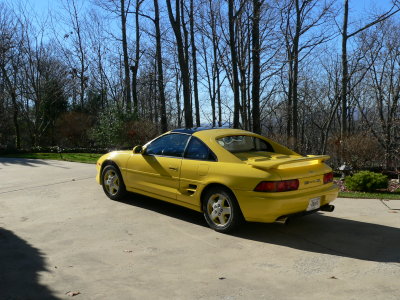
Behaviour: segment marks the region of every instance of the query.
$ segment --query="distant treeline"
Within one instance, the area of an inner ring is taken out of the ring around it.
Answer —
[[[134,0],[59,0],[52,10],[38,14],[24,1],[0,1],[0,150],[29,149],[36,147],[95,148],[131,147],[172,128],[202,126],[229,126],[254,131],[274,139],[303,154],[331,154],[333,166],[346,163],[357,168],[380,167],[395,169],[400,165],[400,25],[399,2],[393,1],[384,9],[374,8],[362,14],[350,14],[352,1],[344,0]]]

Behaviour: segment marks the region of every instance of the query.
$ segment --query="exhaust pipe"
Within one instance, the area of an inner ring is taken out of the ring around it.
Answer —
[[[289,219],[288,217],[282,216],[283,217],[278,217],[280,218],[276,219],[275,223],[282,224],[282,225],[286,225],[288,223]]]
[[[321,211],[332,212],[333,212],[335,207],[336,206],[332,205],[326,204],[328,205],[325,205],[321,207],[320,208]]]

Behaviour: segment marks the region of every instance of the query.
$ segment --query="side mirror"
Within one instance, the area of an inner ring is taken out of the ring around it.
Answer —
[[[143,152],[143,147],[140,145],[138,145],[133,148],[133,153],[136,154],[142,154]]]

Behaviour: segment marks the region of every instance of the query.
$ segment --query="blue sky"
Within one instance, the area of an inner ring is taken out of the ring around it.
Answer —
[[[372,11],[379,12],[380,9],[386,9],[391,7],[391,0],[349,0],[349,5],[351,12],[351,14],[355,16],[359,15],[365,15],[366,12],[370,12]],[[33,8],[39,12],[44,11],[48,9],[54,9],[60,6],[60,5],[63,0],[25,0],[25,2],[29,3]],[[338,3],[341,3],[343,1],[338,0]],[[77,0],[80,1],[88,1],[86,0]]]

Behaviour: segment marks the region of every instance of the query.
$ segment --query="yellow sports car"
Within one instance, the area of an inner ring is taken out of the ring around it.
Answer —
[[[285,222],[290,216],[307,214],[319,211],[333,211],[334,206],[330,204],[337,196],[338,188],[333,183],[332,169],[323,162],[330,157],[325,155],[304,157],[260,135],[243,130],[218,128],[196,128],[192,129],[178,129],[167,132],[144,145],[134,147],[132,151],[116,151],[103,155],[97,162],[97,182],[102,185],[107,197],[117,201],[128,191],[141,194],[190,208],[203,213],[206,220],[210,227],[219,232],[228,232],[238,226],[243,220],[258,222]]]

